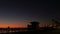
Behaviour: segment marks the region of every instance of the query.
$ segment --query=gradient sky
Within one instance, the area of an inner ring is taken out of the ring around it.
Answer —
[[[55,18],[60,18],[60,14],[59,10],[60,12],[59,8],[60,4],[59,6],[59,2],[56,2],[52,0],[53,1],[49,0],[50,1],[42,0],[43,1],[37,0],[29,0],[31,1],[27,0],[0,0],[0,27],[5,27],[9,26],[14,27],[21,27],[21,26],[25,27],[29,22],[33,21],[37,21],[41,23],[51,23],[52,21],[50,20],[54,17],[51,16],[57,17]]]

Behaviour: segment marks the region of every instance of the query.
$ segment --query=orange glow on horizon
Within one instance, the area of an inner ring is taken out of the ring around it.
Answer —
[[[9,27],[12,28],[27,28],[27,25],[21,25],[23,24],[19,25],[10,25]],[[0,25],[0,28],[6,28],[9,26],[4,24],[2,25]],[[45,23],[41,24],[38,26],[43,27],[47,26],[47,24],[43,24]]]
[[[28,28],[25,26],[9,26],[11,28]],[[8,28],[8,26],[4,26],[0,26],[0,28]]]
[[[9,26],[11,28],[27,28],[26,24],[28,23],[22,21],[16,20],[12,21],[6,20],[4,21],[0,21],[0,28],[7,28]]]
[[[27,28],[26,25],[8,25],[2,24],[4,25],[0,25],[0,28],[7,28],[9,26],[11,28]]]
[[[17,21],[9,22],[10,21],[6,22],[8,21],[4,21],[0,23],[0,28],[7,28],[9,26],[11,28],[27,28],[27,23],[23,22],[16,23],[19,21],[15,22]],[[41,27],[45,27],[47,23],[40,23],[39,27],[40,26]],[[48,24],[50,24],[49,22]]]

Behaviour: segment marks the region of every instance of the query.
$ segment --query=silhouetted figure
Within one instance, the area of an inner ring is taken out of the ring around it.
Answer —
[[[28,26],[29,30],[34,30],[35,31],[39,29],[39,22],[34,21],[29,23],[31,24],[29,25]]]

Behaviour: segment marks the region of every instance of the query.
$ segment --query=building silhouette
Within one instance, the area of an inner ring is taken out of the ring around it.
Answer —
[[[34,30],[34,31],[39,29],[39,22],[33,21],[34,22],[29,22],[31,23],[26,26],[28,26],[28,30]]]

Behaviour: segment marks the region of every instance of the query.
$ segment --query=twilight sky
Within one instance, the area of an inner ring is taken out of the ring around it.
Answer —
[[[31,1],[27,0],[20,0],[22,1],[18,0],[0,0],[0,27],[5,27],[9,26],[14,27],[23,27],[21,26],[25,27],[28,23],[28,22],[35,21],[39,21],[41,23],[51,23],[52,21],[51,22],[52,16],[53,16],[57,18],[60,18],[60,13],[59,10],[60,12],[59,8],[60,9],[59,7],[60,5],[58,4],[60,3],[56,1],[56,2],[52,0],[53,1],[49,0],[50,1],[42,0],[43,1],[35,0],[29,0]]]

